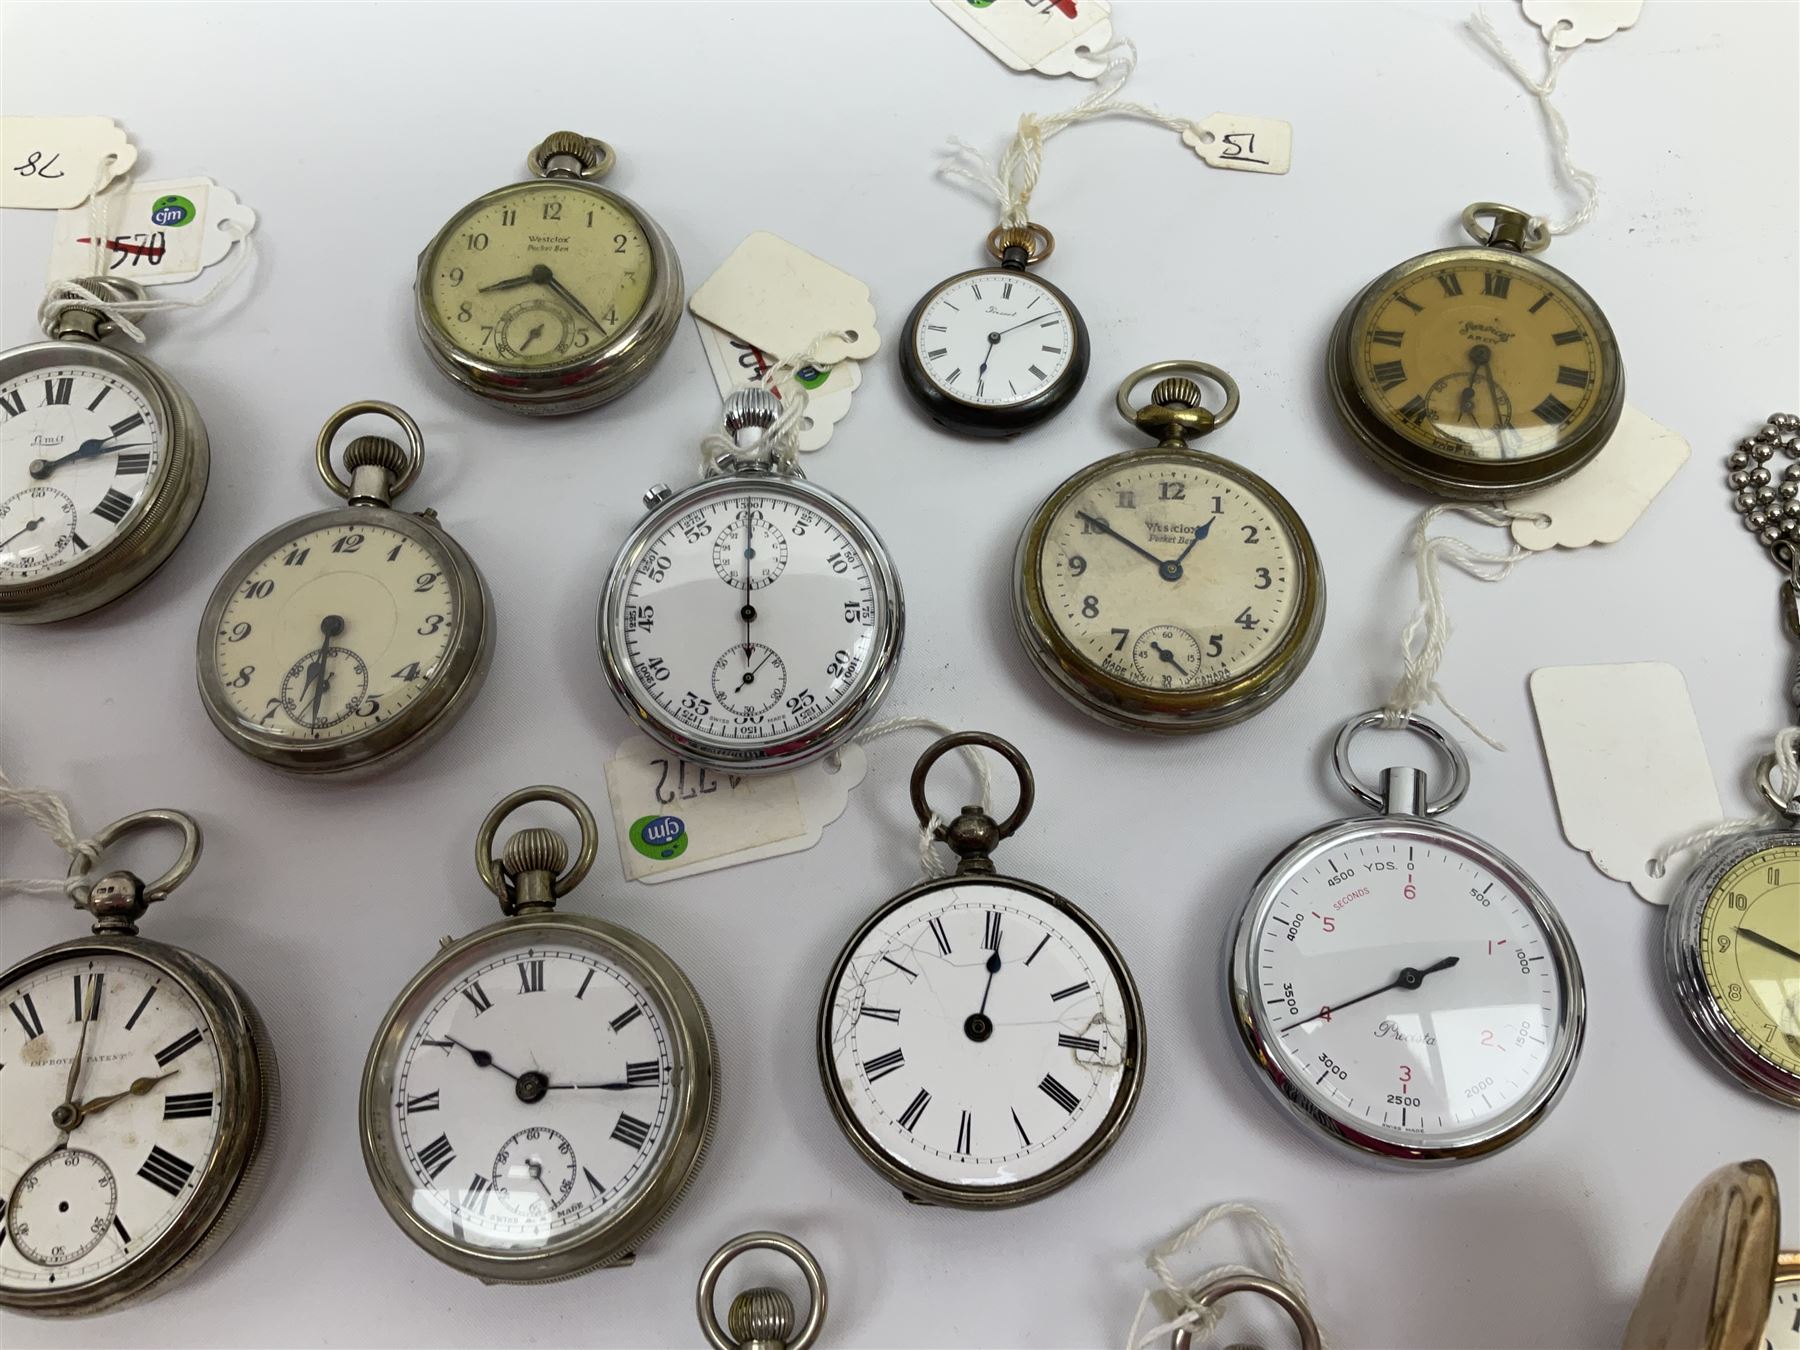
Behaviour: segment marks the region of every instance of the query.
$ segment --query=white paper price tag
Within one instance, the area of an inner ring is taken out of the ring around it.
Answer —
[[[1678,669],[1662,662],[1540,669],[1531,674],[1530,687],[1565,836],[1572,846],[1586,852],[1602,874],[1629,885],[1644,900],[1666,905],[1680,872],[1657,879],[1646,870],[1649,861],[1666,842],[1721,814],[1716,785],[1684,679]]]
[[[1628,404],[1612,437],[1593,460],[1569,478],[1507,503],[1512,510],[1538,513],[1549,521],[1514,520],[1510,530],[1520,546],[1536,551],[1618,542],[1687,460],[1691,452],[1686,439]]]
[[[107,117],[4,117],[0,119],[0,207],[61,210],[81,205],[95,192],[129,171],[139,155],[123,128]]]
[[[1112,42],[1112,25],[1108,0],[934,0],[936,8],[985,49],[1015,71],[1035,71],[1049,75],[1071,74],[1093,80],[1105,70],[1107,62],[1094,55]]]
[[[822,760],[782,774],[747,776],[695,765],[640,735],[623,743],[606,765],[609,800],[625,876],[652,884],[807,849],[818,842],[825,827],[843,813],[850,793],[867,772],[863,748],[853,744],[839,752],[836,768]]]
[[[849,412],[852,392],[860,385],[860,363],[849,358],[831,366],[805,366],[782,381],[779,396],[797,385],[808,393],[807,409],[795,444],[801,452],[817,451],[830,441],[835,424]],[[722,400],[738,388],[763,385],[768,371],[778,363],[775,357],[696,316],[694,322]]]
[[[822,364],[832,364],[844,358],[867,359],[881,346],[869,289],[860,280],[771,233],[758,231],[749,236],[694,293],[688,306],[693,314],[765,351],[786,357],[818,343],[815,353]],[[819,339],[830,332],[845,336]]]
[[[1600,41],[1635,23],[1642,12],[1642,0],[1522,0],[1522,9],[1526,18],[1541,30],[1546,41],[1558,48],[1572,48],[1588,41]]]
[[[104,220],[101,244],[102,272],[150,286],[188,281],[221,259],[256,226],[256,212],[240,203],[232,192],[203,177],[133,183],[123,191],[102,197],[99,204]],[[54,281],[95,275],[94,210],[91,206],[59,212],[50,256],[49,279]]]
[[[1287,121],[1251,115],[1215,113],[1195,122],[1181,137],[1209,167],[1269,174],[1286,174],[1291,166],[1292,148],[1292,126]]]

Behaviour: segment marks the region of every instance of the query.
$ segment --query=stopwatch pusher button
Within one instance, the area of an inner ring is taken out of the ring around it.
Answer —
[[[781,413],[781,403],[772,391],[759,385],[735,390],[727,399],[721,416],[727,433],[740,448],[749,448],[761,440],[762,434],[777,421]]]

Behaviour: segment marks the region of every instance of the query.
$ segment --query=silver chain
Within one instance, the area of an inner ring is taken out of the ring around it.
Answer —
[[[1800,544],[1800,414],[1775,412],[1753,435],[1741,441],[1727,458],[1727,483],[1734,495],[1734,507],[1779,567],[1792,574],[1796,571],[1796,544]],[[1782,467],[1780,484],[1776,484],[1769,462],[1779,450],[1789,461]]]

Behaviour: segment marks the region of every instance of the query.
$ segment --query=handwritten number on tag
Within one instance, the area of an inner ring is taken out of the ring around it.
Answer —
[[[60,159],[60,153],[54,153],[46,160],[42,150],[32,150],[23,163],[13,166],[13,172],[23,177],[35,177],[52,180],[59,179],[66,175],[55,167]]]
[[[706,767],[691,765],[686,760],[658,758],[649,761],[659,769],[659,780],[654,793],[658,804],[666,806],[678,800],[691,800],[701,795],[715,793],[721,784],[718,776],[710,776]],[[744,781],[740,775],[726,774],[724,780],[727,791],[733,791]]]
[[[1222,138],[1223,148],[1220,152],[1220,158],[1250,163],[1267,164],[1267,159],[1257,156],[1255,146],[1256,133],[1250,132],[1226,133]]]

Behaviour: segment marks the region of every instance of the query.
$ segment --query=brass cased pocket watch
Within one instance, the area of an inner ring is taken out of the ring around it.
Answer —
[[[1079,709],[1118,727],[1160,733],[1198,732],[1241,720],[1266,706],[1297,681],[1318,641],[1325,609],[1325,579],[1311,535],[1291,505],[1272,485],[1242,466],[1187,444],[1227,423],[1239,405],[1238,387],[1228,374],[1203,362],[1163,361],[1137,370],[1118,388],[1117,405],[1125,420],[1160,438],[1158,444],[1099,460],[1071,476],[1040,505],[1021,536],[1015,561],[1013,613],[1019,637],[1042,674]],[[1209,412],[1190,373],[1217,384],[1227,395],[1219,413]],[[1144,379],[1161,375],[1150,404],[1134,409],[1130,397]]]
[[[263,762],[290,772],[327,774],[365,768],[423,748],[452,726],[480,691],[492,649],[492,605],[485,582],[469,556],[428,510],[415,514],[395,509],[393,500],[416,480],[424,461],[422,434],[415,420],[393,404],[369,400],[348,405],[332,415],[316,438],[315,461],[322,481],[348,504],[286,522],[251,544],[222,575],[203,613],[196,644],[199,688],[209,719],[234,747]],[[349,419],[366,413],[388,417],[404,430],[408,446],[377,436],[357,436],[345,449],[346,481],[331,462],[332,440]]]
[[[1368,284],[1345,308],[1332,331],[1327,357],[1329,387],[1340,418],[1380,466],[1416,486],[1453,499],[1498,499],[1547,485],[1575,473],[1601,450],[1615,429],[1624,408],[1624,369],[1611,325],[1594,299],[1567,275],[1533,257],[1551,242],[1543,226],[1517,209],[1487,201],[1467,207],[1461,223],[1478,245],[1431,251],[1395,266]]]
[[[673,338],[683,303],[682,271],[672,245],[662,229],[632,201],[597,184],[616,162],[610,145],[566,130],[551,134],[526,159],[535,180],[498,188],[470,202],[446,224],[420,254],[414,285],[417,332],[438,368],[456,384],[497,406],[528,415],[566,414],[591,408],[622,395],[646,376]]]
[[[189,876],[202,849],[199,826],[178,810],[148,810],[115,821],[93,837],[100,849],[151,826],[170,825],[184,833],[184,851],[166,874],[149,884],[123,870],[85,881],[91,864],[84,855],[71,864],[79,904],[94,918],[93,935],[47,947],[0,973],[0,1062],[7,1067],[0,1081],[0,1308],[51,1316],[95,1313],[164,1292],[207,1260],[246,1215],[261,1187],[278,1096],[277,1060],[256,1007],[228,975],[193,952],[138,936],[137,922]]]
[[[1086,377],[1090,358],[1088,331],[1079,310],[1061,290],[1026,270],[1051,256],[1055,237],[1036,223],[1017,228],[998,227],[988,235],[987,246],[999,265],[962,272],[941,282],[918,301],[905,323],[899,355],[904,387],[931,418],[952,431],[976,437],[1004,437],[1018,434],[1060,413],[1078,393]]]
[[[507,917],[458,940],[445,939],[440,952],[401,990],[380,1026],[365,1062],[360,1101],[362,1147],[369,1178],[389,1215],[410,1239],[440,1261],[489,1283],[540,1283],[632,1262],[634,1251],[674,1209],[699,1171],[712,1133],[719,1093],[717,1055],[710,1021],[692,984],[660,947],[613,923],[556,911],[556,904],[591,868],[599,838],[593,815],[577,796],[561,788],[541,786],[517,790],[495,806],[477,832],[476,869]],[[519,807],[537,800],[559,803],[577,817],[582,847],[572,866],[563,836],[542,827],[515,832],[497,859],[491,851],[500,822]]]
[[[210,456],[206,430],[190,398],[174,380],[143,358],[100,345],[115,327],[99,309],[71,306],[43,312],[47,341],[0,352],[0,623],[43,623],[81,615],[121,597],[155,572],[183,539],[198,512],[208,483]],[[106,301],[142,300],[145,292],[135,283],[96,277],[80,284]]]

